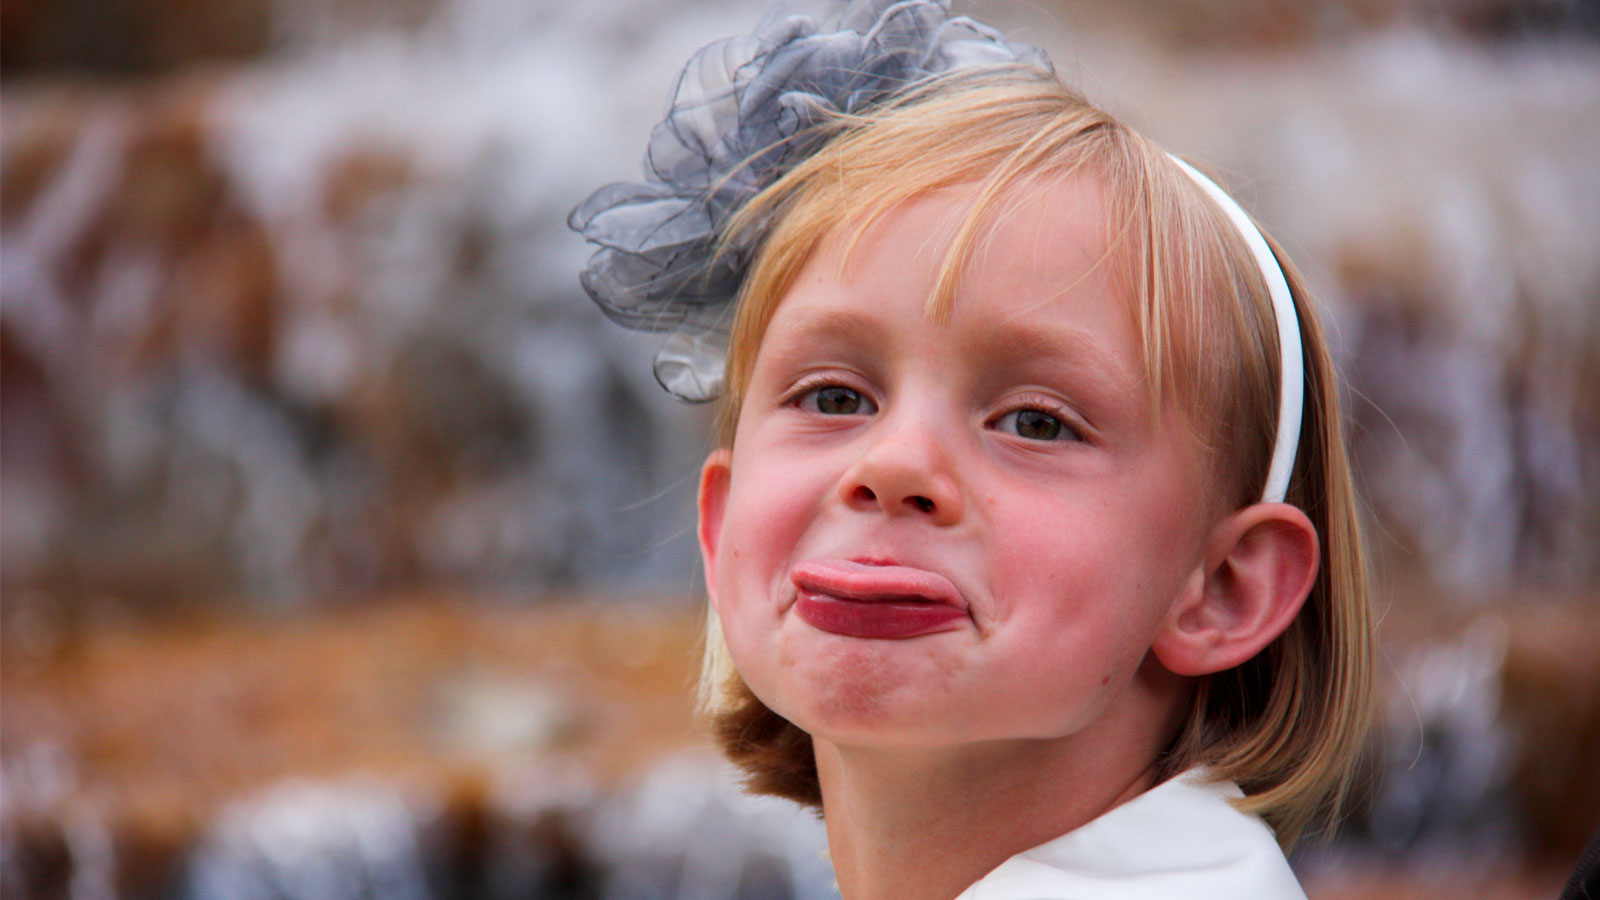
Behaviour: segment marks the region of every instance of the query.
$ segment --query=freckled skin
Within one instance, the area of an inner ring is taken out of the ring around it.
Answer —
[[[708,462],[707,479],[725,479],[710,512],[720,524],[707,541],[708,577],[730,651],[745,681],[764,703],[822,740],[867,746],[933,747],[1014,739],[1078,740],[1101,745],[1125,732],[1150,728],[1148,711],[1120,701],[1142,676],[1153,637],[1199,560],[1207,503],[1202,457],[1173,418],[1153,421],[1133,325],[1104,268],[1101,198],[1090,182],[1059,179],[1028,193],[976,254],[945,323],[923,313],[945,239],[970,200],[970,187],[939,192],[892,211],[866,233],[841,275],[839,235],[827,238],[779,305],[758,353],[732,451]],[[816,559],[880,559],[937,572],[957,585],[971,617],[963,628],[904,640],[865,639],[823,632],[794,614],[793,566]],[[819,377],[860,394],[863,410],[846,416],[820,413],[804,379]],[[1072,427],[1063,440],[1035,440],[1013,428],[1018,408],[1041,409]],[[998,322],[1016,337],[996,341]]]

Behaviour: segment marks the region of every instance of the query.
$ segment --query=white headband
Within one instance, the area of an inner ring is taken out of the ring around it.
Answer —
[[[1281,349],[1279,410],[1275,441],[1262,502],[1280,502],[1284,500],[1296,456],[1304,402],[1303,352],[1298,318],[1290,290],[1280,266],[1262,234],[1245,211],[1224,191],[1209,178],[1178,157],[1168,154],[1218,205],[1232,222],[1253,254],[1271,297]]]

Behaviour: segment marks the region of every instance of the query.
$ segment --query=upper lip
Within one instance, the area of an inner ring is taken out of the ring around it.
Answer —
[[[815,558],[802,561],[791,568],[790,579],[798,589],[864,602],[882,602],[905,601],[938,603],[965,610],[968,604],[956,585],[946,576],[918,566],[901,564],[879,558],[856,557],[852,558]]]

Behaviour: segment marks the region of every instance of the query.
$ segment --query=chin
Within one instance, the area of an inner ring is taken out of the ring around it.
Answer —
[[[962,650],[955,635],[937,635],[906,640],[870,640],[827,634],[792,621],[765,639],[740,641],[751,635],[725,631],[734,663],[748,687],[765,705],[813,736],[841,743],[883,746],[932,746],[951,741],[967,741],[983,708],[972,703],[973,686],[969,680],[973,663]]]
[[[947,698],[904,686],[887,685],[875,679],[842,677],[837,670],[824,681],[790,678],[773,690],[752,684],[752,689],[765,704],[812,736],[838,744],[881,747],[932,747],[971,739],[972,714]]]

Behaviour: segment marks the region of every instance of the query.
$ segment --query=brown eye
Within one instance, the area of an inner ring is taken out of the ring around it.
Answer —
[[[1055,417],[1038,410],[1022,410],[1017,413],[1016,432],[1023,437],[1039,440],[1055,440],[1062,432],[1062,423]]]
[[[1039,409],[1021,409],[1007,413],[997,421],[995,427],[1000,430],[1011,432],[1025,439],[1041,441],[1080,440],[1081,436],[1076,430],[1056,416]]]
[[[870,414],[876,411],[875,405],[858,391],[841,385],[831,385],[818,388],[801,395],[796,404],[799,408],[817,412],[824,415],[847,415]]]
[[[834,386],[820,389],[816,393],[816,405],[819,412],[830,415],[849,415],[860,411],[862,398],[858,392],[845,387]]]

